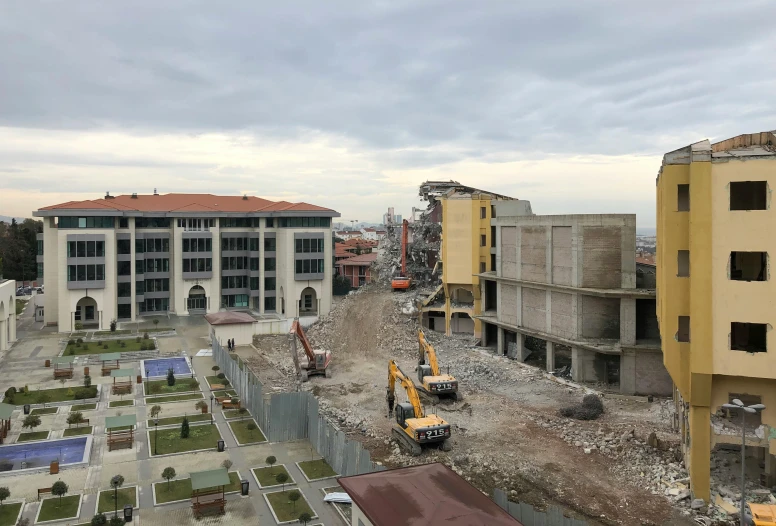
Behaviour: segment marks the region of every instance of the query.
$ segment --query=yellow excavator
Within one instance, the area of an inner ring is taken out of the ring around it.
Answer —
[[[418,393],[412,380],[404,374],[394,360],[389,360],[389,367],[387,397],[389,413],[394,412],[396,421],[392,429],[392,435],[411,455],[416,456],[420,455],[424,446],[439,446],[444,451],[450,451],[452,447],[450,440],[451,432],[451,425],[435,414],[425,415],[423,411]],[[405,388],[409,402],[396,404],[394,411],[395,391],[396,380]]]
[[[427,340],[422,330],[418,330],[419,349],[418,376],[420,385],[418,386],[420,391],[434,403],[438,402],[440,397],[446,397],[458,401],[463,400],[463,393],[459,391],[459,386],[456,378],[448,374],[440,374],[440,371],[435,351],[433,347]],[[426,364],[426,354],[428,357],[428,364]]]

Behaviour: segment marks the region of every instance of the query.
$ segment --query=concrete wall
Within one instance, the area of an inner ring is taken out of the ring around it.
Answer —
[[[501,241],[501,275],[508,278],[517,279],[517,227],[504,227],[500,229]]]
[[[236,345],[251,345],[255,330],[254,329],[255,324],[247,323],[242,324],[235,324],[210,326],[210,334],[214,336],[218,342],[225,346],[227,339],[234,339]]]
[[[563,285],[572,285],[573,266],[574,264],[572,241],[572,226],[559,226],[552,228],[552,283]]]
[[[615,226],[584,226],[582,230],[583,240],[582,260],[583,274],[582,286],[593,288],[620,288],[622,284],[622,228]],[[633,257],[635,268],[635,243]]]
[[[497,312],[499,320],[504,323],[514,325],[518,325],[518,287],[514,285],[501,284],[500,286],[498,311]]]
[[[531,329],[546,332],[547,328],[546,318],[547,306],[546,300],[547,296],[545,290],[522,287],[522,301],[521,305],[522,309],[522,326]]]
[[[8,280],[0,282],[0,351],[8,351],[12,342],[16,340],[16,309],[15,302],[16,280]],[[34,305],[28,305],[27,309],[33,309]]]
[[[605,298],[589,296],[581,296],[580,301],[580,320],[581,332],[580,336],[583,338],[606,338],[619,339],[620,335],[620,300],[616,298]]]
[[[575,321],[576,313],[577,295],[552,291],[551,294],[551,333],[566,339],[575,339],[577,334]]]
[[[352,505],[351,526],[374,526],[366,517],[365,515],[355,503]]]
[[[663,357],[662,352],[648,352],[642,351],[635,353],[635,365],[636,369],[635,394],[644,395],[652,394],[662,396],[671,396],[673,389],[673,383],[670,376],[663,363]]]
[[[537,282],[547,282],[547,238],[546,227],[542,226],[520,227],[520,275],[522,280]]]

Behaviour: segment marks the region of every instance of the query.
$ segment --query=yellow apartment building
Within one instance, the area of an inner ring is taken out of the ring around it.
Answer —
[[[720,406],[737,397],[747,404],[762,403],[767,407],[761,414],[747,415],[747,453],[759,459],[764,467],[760,473],[747,472],[747,478],[772,486],[776,480],[776,340],[772,329],[776,324],[776,275],[771,280],[769,258],[776,255],[776,210],[772,205],[772,194],[776,184],[776,136],[771,132],[741,135],[712,145],[707,139],[664,155],[657,181],[657,311],[665,365],[675,385],[674,395],[677,411],[674,425],[682,434],[684,456],[695,498],[710,499],[710,458],[715,447],[721,444],[741,444],[740,414],[727,414]]]

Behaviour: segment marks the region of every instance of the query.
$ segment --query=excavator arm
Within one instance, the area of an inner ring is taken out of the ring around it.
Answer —
[[[407,393],[408,399],[413,408],[415,418],[423,418],[424,416],[419,395],[411,379],[410,379],[403,373],[394,360],[389,360],[389,376],[388,381],[389,395],[394,394],[396,381],[397,379]]]
[[[428,362],[431,368],[431,374],[435,376],[440,376],[440,371],[435,350],[431,344],[426,340],[425,335],[422,330],[418,330],[418,336],[420,347],[420,364],[424,363],[425,359],[425,355],[428,355]]]
[[[289,332],[290,335],[298,337],[301,343],[305,353],[307,355],[309,363],[315,363],[315,357],[314,352],[310,343],[302,327],[297,318],[293,323]]]
[[[402,252],[401,265],[401,277],[407,277],[406,268],[406,260],[408,241],[408,220],[404,219],[402,225],[402,241],[401,248]]]

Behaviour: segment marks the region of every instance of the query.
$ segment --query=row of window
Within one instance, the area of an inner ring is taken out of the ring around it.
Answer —
[[[58,228],[114,228],[114,217],[102,217],[98,216],[96,217],[58,217]]]
[[[156,259],[136,260],[135,262],[137,274],[151,273],[156,272],[169,272],[169,258],[154,258]],[[129,275],[127,274],[118,274],[121,275]]]
[[[115,217],[71,217],[63,216],[58,218],[58,228],[114,228]],[[327,228],[331,226],[331,218],[325,217],[290,217],[288,218],[278,218],[278,227],[285,228],[300,228],[304,227],[321,228]],[[215,218],[202,219],[196,218],[177,218],[177,227],[192,231],[204,231],[215,226]],[[248,228],[260,227],[260,218],[239,217],[237,218],[220,218],[220,227],[225,228],[241,227]],[[171,219],[166,217],[136,217],[135,222],[135,227],[140,229],[145,228],[169,228],[171,224]],[[129,228],[128,218],[122,217],[119,221],[119,228]],[[275,225],[275,218],[266,218],[266,226],[272,229]]]
[[[768,252],[747,252],[733,251],[730,255],[728,269],[728,279],[738,281],[768,281]],[[677,253],[677,277],[690,277],[690,254],[689,250],[679,250]]]
[[[147,312],[164,312],[169,310],[169,298],[156,298],[154,299],[147,299],[143,302],[138,303],[138,309],[140,313]]]
[[[212,272],[212,258],[192,258],[190,259],[182,259],[182,268],[183,272]]]
[[[295,260],[295,274],[323,273],[324,271],[325,259],[311,259],[309,260]]]
[[[737,322],[730,322],[731,329],[729,342],[730,350],[743,351],[752,353],[767,352],[767,339],[768,325],[759,323]],[[678,316],[678,329],[675,337],[677,341],[684,343],[690,343],[690,316]]]
[[[221,304],[222,308],[248,307],[249,296],[246,294],[238,294],[236,295],[222,295]]]
[[[212,238],[200,238],[196,239],[182,239],[182,252],[212,252]]]
[[[161,298],[149,299],[137,303],[139,312],[152,312],[167,311],[169,308],[169,298]],[[248,295],[224,295],[222,298],[222,307],[248,307]],[[131,304],[118,304],[118,319],[131,319]],[[264,297],[264,307],[265,311],[272,311],[276,310],[276,297]],[[204,297],[195,305],[189,305],[190,308],[198,308],[203,309],[207,308]],[[258,309],[260,304],[261,298],[255,298],[254,308]]]
[[[197,218],[177,218],[177,225],[179,228],[183,228],[187,231],[206,231],[210,228],[215,227],[215,218],[209,218],[205,219]]]
[[[295,253],[324,253],[324,239],[295,239]]]
[[[259,238],[235,237],[223,237],[221,243],[221,251],[241,251],[246,250],[255,251],[259,251]]]
[[[739,181],[739,182],[729,182],[729,211],[768,210],[768,199],[769,190],[767,181]],[[677,187],[677,211],[690,211],[690,193],[689,184],[679,184]]]
[[[244,288],[248,288],[248,276],[222,276],[221,281],[221,285],[222,289]]]
[[[230,257],[222,257],[222,270],[247,270],[249,267],[249,258],[241,256],[232,256]],[[252,264],[255,259],[256,268],[253,270],[258,270],[258,258],[250,258]]]
[[[157,279],[153,279],[145,280],[144,285],[144,290],[146,293],[151,292],[165,292],[169,291],[169,278],[159,278]]]
[[[154,238],[152,239],[136,239],[136,253],[155,252],[169,252],[169,238]]]
[[[69,241],[67,244],[67,257],[73,258],[78,257],[105,257],[104,241]]]
[[[327,217],[291,217],[287,218],[278,218],[278,226],[282,228],[312,227],[317,228],[330,227],[331,223],[331,219]]]
[[[145,217],[139,217],[135,219],[135,228],[170,228],[170,218],[160,217],[161,218]]]
[[[260,218],[254,217],[240,217],[236,218],[220,218],[220,224],[221,228],[247,227],[245,228],[260,227]]]
[[[95,264],[93,265],[68,265],[67,270],[67,281],[71,282],[84,281],[101,281],[105,279],[105,264]]]

